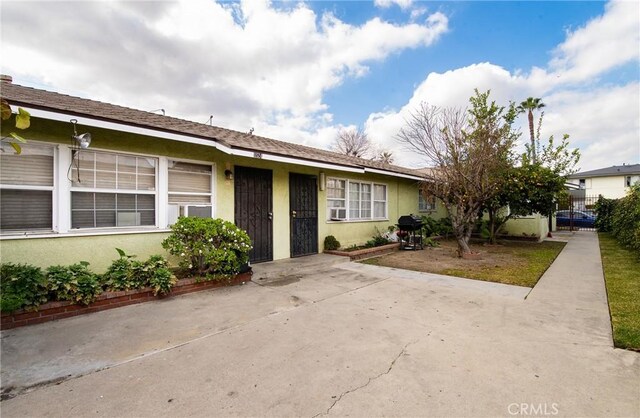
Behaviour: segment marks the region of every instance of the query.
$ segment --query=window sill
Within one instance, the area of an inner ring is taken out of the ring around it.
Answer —
[[[337,224],[352,223],[356,223],[377,222],[389,222],[389,218],[382,218],[380,219],[376,219],[356,220],[326,220],[327,225],[328,224]]]
[[[125,235],[137,234],[160,233],[170,232],[171,230],[167,228],[163,229],[156,228],[150,229],[110,229],[75,230],[66,233],[48,232],[26,232],[2,235],[0,235],[0,241],[10,240],[27,239],[60,238],[80,237],[91,236]]]

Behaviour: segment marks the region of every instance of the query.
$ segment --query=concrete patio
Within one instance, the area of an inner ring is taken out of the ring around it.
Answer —
[[[614,349],[596,234],[576,232],[551,268],[533,289],[351,263],[339,257],[323,255],[256,265],[252,284],[189,295],[34,326],[2,332],[2,386],[6,399],[0,405],[3,417],[36,416],[415,416],[501,416],[534,415],[575,416],[640,416],[640,353]]]

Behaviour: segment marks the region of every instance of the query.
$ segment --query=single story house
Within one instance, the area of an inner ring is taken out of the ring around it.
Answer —
[[[323,150],[101,102],[13,84],[10,77],[2,77],[1,96],[16,110],[19,106],[31,113],[31,127],[20,133],[27,141],[19,155],[3,140],[0,156],[0,253],[2,262],[29,263],[44,267],[87,260],[95,271],[103,271],[116,256],[116,246],[143,259],[152,254],[166,254],[160,243],[170,232],[169,226],[181,215],[221,218],[233,222],[248,232],[253,242],[252,263],[321,253],[325,236],[334,235],[344,246],[364,243],[379,230],[384,232],[402,215],[424,213],[445,216],[443,208],[419,199],[418,184],[421,177],[411,169],[347,156]],[[3,138],[14,125],[12,119],[2,126]]]
[[[630,186],[640,182],[640,164],[624,164],[619,166],[614,166],[593,170],[576,173],[569,176],[569,182],[577,186],[580,190],[584,190],[584,194],[595,198],[601,195],[606,198],[615,199],[623,197],[628,193]]]

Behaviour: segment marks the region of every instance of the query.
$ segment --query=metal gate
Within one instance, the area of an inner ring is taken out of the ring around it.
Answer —
[[[595,204],[598,199],[598,196],[574,195],[570,195],[558,202],[558,208],[555,214],[556,218],[556,229],[573,231],[582,230],[596,230],[595,225],[596,216],[595,209]]]
[[[235,224],[247,232],[252,241],[253,248],[250,253],[250,262],[255,263],[265,261],[271,261],[273,257],[273,239],[272,178],[272,170],[236,166],[234,175],[235,215]]]
[[[315,176],[290,173],[289,181],[290,187],[290,229],[291,235],[290,239],[291,247],[290,256],[294,257],[318,253],[318,220],[317,197],[317,180]]]

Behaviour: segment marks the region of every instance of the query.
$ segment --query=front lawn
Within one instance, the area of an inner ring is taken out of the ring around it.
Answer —
[[[635,253],[624,248],[609,233],[599,233],[600,248],[604,272],[613,330],[614,345],[618,347],[640,351],[640,261]]]
[[[460,259],[456,254],[457,245],[454,240],[439,241],[440,246],[419,251],[401,251],[387,255],[362,261],[363,263],[447,275],[528,287],[533,287],[542,275],[555,259],[566,243],[546,241],[539,243],[512,241],[505,241],[495,247],[476,243],[471,244],[472,251],[481,253],[481,260]]]

